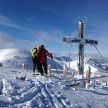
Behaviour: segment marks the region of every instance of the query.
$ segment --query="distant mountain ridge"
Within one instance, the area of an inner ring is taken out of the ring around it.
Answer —
[[[32,66],[32,60],[30,51],[26,49],[3,49],[1,50],[0,51],[0,61],[3,65],[5,68],[10,68],[8,67],[13,68],[21,68],[23,63],[26,64],[27,69],[32,69],[33,64]],[[49,57],[47,60],[48,64],[52,65],[51,66],[51,68],[57,68],[62,69],[61,63],[60,65],[56,60],[51,60]],[[65,56],[64,59],[66,60]]]
[[[85,53],[84,56],[88,58],[100,58],[100,55],[99,54],[91,53]],[[68,57],[69,59],[69,54],[68,53],[66,54],[59,54],[61,53],[57,54],[59,53],[54,53],[54,56],[58,57],[65,56],[63,57]],[[78,56],[78,53],[70,53],[70,57],[71,59],[75,59],[76,58],[77,60]]]
[[[4,67],[9,68],[9,67],[12,68],[22,68],[22,65],[23,63],[26,64],[27,69],[32,69],[32,60],[30,51],[26,49],[3,49],[1,50],[0,51],[0,61],[3,65]],[[50,64],[52,69],[63,69],[63,66],[66,65],[67,65],[68,68],[69,66],[69,62],[71,62],[71,64],[73,60],[73,62],[72,68],[71,66],[72,69],[74,64],[74,66],[77,65],[78,64],[74,62],[74,60],[78,60],[78,55],[76,54],[71,54],[71,57],[70,58],[67,56],[60,54],[62,55],[53,54],[54,58],[53,60],[49,58],[47,59],[48,65]],[[100,58],[95,54],[85,54],[85,62],[88,62],[86,61],[92,58],[92,61],[90,61],[90,65],[94,66],[96,68],[100,68],[105,69],[104,68],[106,69],[107,67],[104,67],[102,64],[101,67],[98,66],[98,62],[97,64],[93,62],[92,63],[93,59]],[[78,66],[74,67],[76,68]],[[93,65],[96,64],[95,66]]]

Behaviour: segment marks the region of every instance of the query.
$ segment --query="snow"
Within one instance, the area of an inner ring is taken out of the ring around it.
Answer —
[[[0,62],[4,64],[3,65],[0,69],[0,108],[108,108],[108,87],[104,85],[106,84],[104,82],[97,80],[95,83],[96,87],[95,88],[90,84],[87,83],[88,88],[84,88],[79,86],[73,87],[69,87],[65,85],[70,84],[72,84],[72,80],[71,82],[69,78],[73,74],[68,72],[66,77],[63,76],[63,72],[59,71],[55,69],[55,71],[50,71],[52,72],[48,74],[50,75],[51,73],[52,77],[47,77],[39,75],[35,75],[35,77],[33,77],[32,72],[32,64],[30,52],[28,50],[20,49],[5,49],[0,51]],[[54,57],[54,61],[48,58],[48,64],[51,64],[51,68],[57,67],[57,69],[61,70],[63,66],[63,65],[67,65],[67,68],[69,63],[68,62],[69,60],[65,57],[64,56],[65,59],[57,57]],[[88,63],[90,64],[85,63],[85,72],[88,68],[89,65],[91,68],[92,75],[101,74],[98,67],[96,68],[92,62],[92,64]],[[71,69],[72,69],[76,70],[76,74],[75,78],[79,78],[81,76],[76,75],[77,74],[77,60],[72,60],[70,63]],[[25,70],[22,67],[22,63],[24,63],[27,65]],[[25,80],[20,80],[25,76],[26,76]],[[15,59],[16,55],[19,58]],[[16,62],[17,60],[17,64],[15,64]],[[55,64],[56,66],[53,65]]]

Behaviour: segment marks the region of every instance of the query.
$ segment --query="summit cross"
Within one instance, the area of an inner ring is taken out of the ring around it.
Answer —
[[[74,42],[75,43],[79,43],[79,54],[78,52],[79,58],[78,68],[79,70],[79,75],[82,75],[82,78],[84,78],[84,45],[86,44],[97,45],[98,43],[99,42],[95,40],[85,39],[84,36],[84,27],[85,23],[83,21],[79,21],[79,38],[68,38],[64,37],[63,40],[64,42],[69,43]]]

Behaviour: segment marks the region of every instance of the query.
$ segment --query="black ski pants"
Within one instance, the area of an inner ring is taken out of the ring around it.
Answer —
[[[41,75],[43,75],[45,73],[47,76],[47,63],[39,63],[39,66]]]
[[[32,58],[33,66],[33,71],[34,73],[37,67],[38,73],[40,71],[39,66],[38,59],[36,58]]]

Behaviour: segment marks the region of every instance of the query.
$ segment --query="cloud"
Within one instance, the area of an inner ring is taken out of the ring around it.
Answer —
[[[59,31],[55,31],[47,32],[41,31],[37,31],[36,34],[38,40],[45,42],[56,42],[56,43],[60,41],[60,39],[61,41],[63,36],[64,36],[63,32]]]
[[[9,48],[14,48],[15,47],[12,37],[7,34],[2,32],[1,30],[0,33],[0,49]]]
[[[16,38],[18,39],[14,39],[16,49],[17,48],[26,49],[31,50],[34,46],[34,42],[29,40],[22,39]]]
[[[25,17],[25,20],[29,22],[33,22],[37,20],[36,18],[31,16],[32,17],[27,16],[29,17]]]
[[[3,26],[7,26],[17,28],[18,26],[12,23],[12,21],[8,18],[2,15],[0,15],[0,25]]]
[[[34,45],[33,41],[23,39],[15,37],[12,36],[4,32],[0,31],[0,49],[11,48],[20,48],[31,49]]]
[[[67,51],[68,53],[69,48],[69,44],[63,42],[63,37],[67,37],[78,38],[79,36],[79,31],[77,30],[73,32],[69,35],[67,36],[67,34],[65,35],[65,33],[61,31],[57,30],[49,31],[37,31],[25,28],[26,29],[22,29],[28,32],[27,34],[29,34],[28,37],[31,40],[22,40],[18,39],[20,40],[16,43],[20,43],[20,45],[30,49],[31,47],[31,49],[36,46],[43,44],[50,50],[53,52],[63,52]],[[107,54],[107,45],[108,47],[107,40],[108,40],[107,33],[108,35],[107,30],[105,33],[104,28],[101,32],[101,30],[94,30],[90,31],[92,30],[88,31],[85,35],[85,38],[88,39],[98,40],[99,44],[98,46],[97,46],[99,50],[100,50],[102,54],[103,52],[102,56],[103,55]],[[94,47],[90,45],[85,45],[85,52],[91,52],[98,53]],[[78,44],[76,43],[72,43],[71,50],[72,54],[74,52],[78,52]]]
[[[47,46],[51,46],[55,45],[56,46],[62,44],[63,42],[64,33],[60,31],[52,31],[48,32],[44,31],[36,31],[36,33],[34,35],[34,41],[35,39],[34,44],[37,45],[43,44]]]

